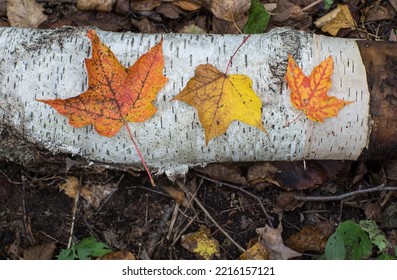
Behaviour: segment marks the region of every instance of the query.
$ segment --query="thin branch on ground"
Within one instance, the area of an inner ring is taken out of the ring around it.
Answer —
[[[224,186],[232,188],[242,192],[246,194],[257,201],[258,201],[259,204],[262,210],[265,215],[268,222],[269,226],[273,228],[273,224],[272,221],[274,220],[267,212],[260,198],[254,194],[248,191],[242,187],[227,183],[218,181],[200,174],[198,174],[196,175],[208,181]]]
[[[222,228],[201,203],[195,196],[193,196],[193,200],[211,221],[227,238],[242,252],[252,259],[252,256],[241,246]],[[181,182],[180,181],[176,181],[177,184],[181,190],[185,192],[188,196],[192,197],[191,193],[185,185]]]
[[[74,203],[72,211],[72,219],[70,231],[69,236],[68,244],[67,249],[70,249],[72,245],[74,228],[75,224],[76,216],[80,194],[82,180],[82,176],[80,176],[79,182],[77,187],[77,191],[75,196]]]
[[[316,1],[303,8],[302,9],[303,12],[307,11],[317,5],[324,2],[324,0],[316,0]]]
[[[169,225],[168,230],[166,237],[167,240],[170,240],[175,224],[179,211],[180,204],[179,203],[175,203],[174,209],[171,217]]]
[[[300,201],[333,201],[342,200],[353,197],[357,195],[374,192],[383,191],[397,191],[397,186],[385,186],[385,184],[381,184],[381,185],[374,187],[366,189],[361,189],[339,195],[325,196],[295,196],[295,200]]]

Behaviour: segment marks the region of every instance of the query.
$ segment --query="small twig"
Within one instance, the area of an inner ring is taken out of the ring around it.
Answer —
[[[237,186],[227,183],[218,181],[205,176],[200,174],[198,174],[196,175],[206,180],[217,184],[235,189],[244,193],[256,200],[259,204],[263,212],[264,213],[269,224],[273,229],[273,227],[272,220],[273,222],[273,217],[270,216],[267,212],[260,198],[252,193],[246,190],[242,187]]]
[[[79,182],[77,187],[77,191],[75,196],[74,203],[72,211],[72,220],[69,237],[67,249],[70,249],[72,245],[74,228],[76,217],[76,215],[80,193],[81,185],[82,181],[82,177],[80,176]]]
[[[201,203],[194,195],[193,198],[194,201],[201,209],[211,221],[227,238],[242,252],[246,254],[252,259],[252,256],[241,246],[223,229],[211,215]],[[192,197],[192,195],[188,189],[182,182],[178,181],[176,181],[176,182],[180,189],[186,193],[187,195]]]
[[[168,229],[168,232],[166,236],[166,239],[169,240],[171,239],[171,237],[175,224],[178,215],[180,204],[178,203],[176,203],[171,217]]]
[[[229,61],[225,71],[225,75],[227,75],[228,71],[234,57],[242,46],[249,38],[252,35],[247,35],[249,36],[245,37],[241,44],[239,46],[232,55]]]
[[[340,195],[324,196],[295,196],[295,200],[300,201],[330,201],[343,200],[357,195],[362,194],[373,192],[382,191],[386,190],[387,191],[397,191],[397,186],[386,186],[383,184],[380,185],[372,188],[364,189],[362,189],[346,193]]]
[[[189,221],[178,234],[177,233],[173,240],[172,245],[173,247],[176,243],[186,231],[190,226],[196,219],[197,217],[197,212],[194,217],[189,220]]]
[[[304,12],[319,4],[324,2],[324,0],[316,0],[316,1],[303,8],[302,9],[303,13]]]

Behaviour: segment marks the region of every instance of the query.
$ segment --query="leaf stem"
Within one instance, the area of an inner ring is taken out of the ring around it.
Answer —
[[[152,176],[141,153],[134,139],[131,131],[128,125],[128,123],[124,122],[126,123],[124,123],[127,130],[130,138],[133,143],[134,146],[143,165],[147,173],[150,180],[152,186],[154,187],[156,186]]]
[[[227,66],[225,71],[225,75],[227,75],[229,69],[232,61],[234,57],[242,46],[249,38],[252,35],[250,34],[246,37],[245,37],[241,44],[239,46],[233,54],[230,59]]]

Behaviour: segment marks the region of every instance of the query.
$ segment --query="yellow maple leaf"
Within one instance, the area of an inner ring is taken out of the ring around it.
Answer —
[[[324,122],[325,118],[335,117],[342,108],[352,102],[339,99],[333,96],[328,96],[327,92],[332,86],[331,77],[333,70],[333,58],[330,56],[315,67],[309,77],[305,76],[303,72],[290,54],[288,57],[288,64],[286,78],[289,87],[291,91],[290,98],[292,105],[297,109],[302,111],[311,121]]]
[[[186,86],[173,100],[179,100],[195,107],[198,111],[200,121],[204,128],[206,145],[213,138],[225,133],[232,122],[238,120],[255,127],[267,133],[262,123],[261,110],[262,102],[252,89],[252,81],[248,76],[239,74],[232,74],[228,75],[222,72],[210,64],[203,64],[198,66],[195,71],[195,76],[191,78]]]

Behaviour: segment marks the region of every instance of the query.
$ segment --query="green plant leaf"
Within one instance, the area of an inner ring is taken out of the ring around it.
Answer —
[[[326,244],[325,251],[325,255],[326,259],[331,260],[341,260],[345,259],[346,253],[345,249],[345,245],[342,237],[336,232],[334,232],[329,238]]]
[[[342,238],[344,242],[346,251],[346,259],[354,259],[358,260],[369,257],[372,252],[372,245],[369,239],[367,234],[361,229],[359,225],[349,219],[348,221],[343,222],[337,227],[336,231]]]
[[[378,227],[378,226],[375,221],[371,220],[361,220],[359,223],[360,228],[367,233],[372,244],[376,245],[379,249],[378,253],[385,252],[387,248],[389,248],[391,245],[384,234]]]
[[[266,10],[263,4],[258,0],[251,0],[251,5],[249,10],[249,14],[247,22],[242,31],[246,34],[255,34],[262,33],[268,24],[270,19],[270,15]]]
[[[334,0],[324,0],[324,10],[326,10],[330,9],[332,5],[334,2]]]
[[[386,253],[384,253],[380,254],[377,258],[377,260],[396,260],[396,258]]]
[[[71,248],[67,249],[62,249],[58,257],[59,260],[72,260],[76,259],[83,260],[88,260],[94,257],[100,257],[112,251],[104,244],[106,243],[99,242],[95,239],[97,238],[91,236],[84,239],[78,244],[74,244]]]

